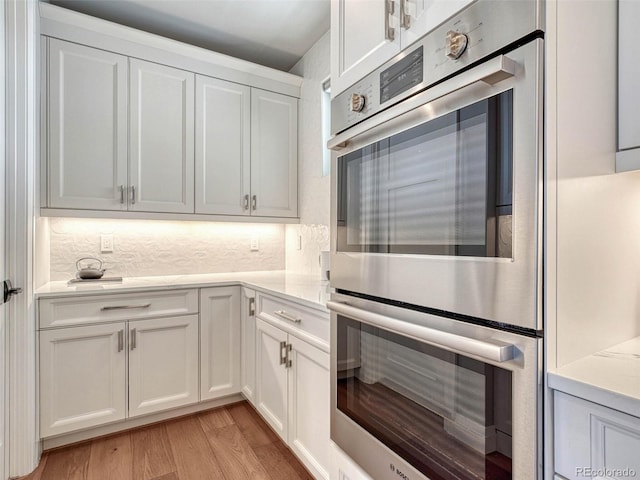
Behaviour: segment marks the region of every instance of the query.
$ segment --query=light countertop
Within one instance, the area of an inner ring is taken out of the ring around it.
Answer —
[[[636,416],[640,418],[640,336],[591,355],[562,367],[554,372],[548,372],[548,383],[551,388]]]
[[[98,282],[70,284],[66,281],[59,281],[49,282],[36,290],[36,298],[42,298],[61,297],[75,295],[90,295],[114,293],[128,293],[153,290],[210,287],[214,286],[241,285],[295,301],[308,307],[327,312],[326,303],[330,295],[330,287],[328,281],[321,280],[319,276],[297,274],[285,271],[265,271],[261,272],[240,272],[162,276],[137,277],[125,278],[120,282]]]

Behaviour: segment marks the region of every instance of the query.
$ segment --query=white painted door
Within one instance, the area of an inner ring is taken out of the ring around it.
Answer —
[[[133,417],[197,402],[199,397],[198,384],[198,315],[183,316],[134,321],[129,321],[128,332],[129,364],[129,417]]]
[[[200,400],[219,398],[223,396],[239,393],[241,389],[240,380],[241,354],[240,290],[239,286],[217,287],[200,289]]]
[[[5,428],[8,411],[7,406],[8,405],[6,384],[8,380],[6,376],[6,367],[8,347],[5,324],[8,320],[3,296],[0,300],[0,478],[4,480],[8,478],[8,462],[4,460],[9,458],[7,446],[5,439],[8,435]],[[2,72],[0,79],[0,133],[5,140],[6,130],[5,112],[6,108],[5,91],[5,77],[8,73],[6,68],[5,53],[6,44],[5,39],[5,10],[6,6],[3,0],[0,6],[0,23],[3,33],[0,37],[0,65]],[[5,224],[5,208],[0,208],[0,283],[7,278],[5,260],[7,256],[5,235],[6,231]],[[3,205],[7,205],[7,194],[5,185],[6,177],[6,148],[1,148],[0,153],[0,201]],[[6,145],[6,139],[2,144]]]
[[[297,137],[297,117],[298,99],[263,90],[252,88],[251,93],[251,214],[259,216],[284,217],[297,217],[297,190],[298,186],[297,161],[298,142]]]
[[[401,48],[405,48],[444,22],[452,16],[457,13],[475,0],[405,0],[405,9],[408,28],[401,28]]]
[[[256,306],[255,291],[242,287],[241,300],[241,329],[242,347],[241,376],[242,392],[247,400],[255,405],[255,378],[256,356]]]
[[[250,173],[251,145],[250,140],[251,100],[250,87],[203,76],[196,75],[196,120],[195,213],[235,215],[250,215]]]
[[[126,408],[126,346],[124,341],[125,323],[115,323],[103,325],[46,330],[40,332],[40,431],[42,438],[125,419]]]
[[[400,37],[398,16],[399,8],[399,0],[331,0],[331,92],[333,97],[345,90],[366,75],[400,52]]]
[[[130,59],[130,109],[129,210],[138,211],[178,213],[194,213],[194,99],[195,77],[193,73],[145,61]]]
[[[329,354],[295,337],[290,336],[291,351],[288,353],[291,364],[289,368],[289,437],[288,444],[313,475],[317,479],[329,479],[330,459],[330,383],[329,374],[330,359]]]
[[[258,318],[256,322],[256,402],[257,408],[264,418],[285,442],[287,441],[287,426],[288,404],[287,385],[288,373],[284,359],[286,355],[287,334],[279,329]]]
[[[48,206],[54,208],[117,210],[126,208],[125,192],[127,181],[127,57],[55,39],[49,39],[48,72],[48,166]]]

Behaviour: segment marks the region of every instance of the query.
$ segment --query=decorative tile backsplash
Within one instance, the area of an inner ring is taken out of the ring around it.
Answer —
[[[262,224],[129,220],[50,218],[50,277],[51,281],[71,279],[75,274],[76,259],[86,256],[96,256],[104,261],[108,276],[121,276],[125,277],[267,270],[281,270],[285,268],[285,226],[278,224]],[[100,234],[113,234],[114,253],[100,253]],[[258,239],[258,251],[250,251],[252,237]]]

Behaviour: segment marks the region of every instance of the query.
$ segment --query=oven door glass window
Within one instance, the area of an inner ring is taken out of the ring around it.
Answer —
[[[340,316],[338,316],[337,367],[337,408],[431,480],[511,480],[512,424],[512,375],[509,371]]]
[[[432,120],[338,158],[338,217],[337,221],[338,251],[511,258],[512,246],[511,230],[512,196],[512,94],[510,90]]]

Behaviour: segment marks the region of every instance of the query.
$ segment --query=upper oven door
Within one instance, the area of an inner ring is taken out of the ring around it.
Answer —
[[[540,297],[542,169],[542,74],[541,70],[542,40],[535,40],[524,46],[486,62],[376,115],[333,139],[330,144],[336,151],[332,168],[332,287],[537,330],[541,330]]]

